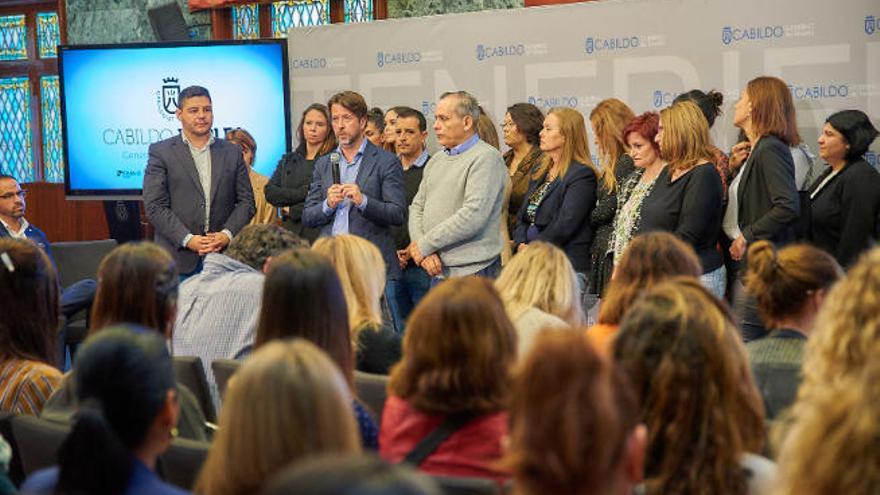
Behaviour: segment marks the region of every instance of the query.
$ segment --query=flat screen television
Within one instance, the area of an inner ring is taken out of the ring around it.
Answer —
[[[287,47],[286,40],[256,40],[252,41],[185,42],[112,45],[62,45],[59,55],[60,85],[66,196],[70,199],[140,199],[149,144],[180,134],[180,124],[175,115],[177,94],[185,87],[194,85],[205,86],[211,94],[214,111],[214,136],[222,138],[229,129],[244,128],[254,136],[257,146],[254,168],[261,174],[271,175],[280,157],[289,150],[291,141]]]

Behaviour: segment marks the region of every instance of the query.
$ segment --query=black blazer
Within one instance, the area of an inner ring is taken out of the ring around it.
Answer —
[[[782,245],[792,241],[795,237],[794,226],[800,214],[799,201],[794,173],[794,165],[789,146],[776,137],[767,135],[763,137],[757,142],[741,172],[745,174],[741,179],[738,188],[738,224],[747,242],[751,243],[757,240],[768,240],[777,245]]]
[[[873,246],[877,238],[877,222],[880,215],[880,174],[862,158],[847,165],[819,191],[810,202],[810,239],[814,245],[832,254],[842,266],[847,267],[855,263],[859,255]],[[829,167],[813,184],[810,190],[811,195],[833,170]]]
[[[289,215],[283,216],[282,224],[289,230],[312,243],[318,236],[319,230],[303,226],[302,217],[306,199],[313,175],[314,167],[314,160],[307,160],[301,148],[294,151],[283,156],[279,162],[273,174],[265,188],[265,195],[268,202],[276,207],[289,207]]]
[[[597,179],[593,169],[579,162],[573,162],[564,176],[551,184],[536,213],[535,224],[539,231],[538,239],[553,244],[564,250],[576,272],[586,273],[590,266],[590,250],[593,234],[589,219],[596,202],[597,188]],[[536,180],[530,181],[528,191],[519,210],[514,239],[516,245],[526,242],[526,235],[529,225],[526,214],[529,198],[536,188],[544,182],[544,176]]]

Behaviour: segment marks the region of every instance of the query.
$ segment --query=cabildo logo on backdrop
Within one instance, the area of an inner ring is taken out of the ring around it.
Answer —
[[[669,106],[671,105],[673,101],[680,93],[665,91],[657,89],[653,92],[653,96],[652,101],[654,108],[659,108]]]
[[[424,62],[426,63],[441,62],[443,59],[442,51],[438,50],[427,51],[409,50],[403,51],[378,51],[376,57],[376,64],[378,68],[384,68],[387,66],[410,65]]]
[[[603,37],[591,36],[586,38],[584,44],[584,49],[587,54],[591,55],[597,52],[616,51],[664,46],[666,43],[666,36],[662,35],[627,35],[620,37]]]
[[[346,58],[342,57],[329,58],[323,57],[304,57],[302,58],[292,58],[289,63],[292,68],[298,70],[316,70],[334,68],[346,68]]]
[[[871,35],[878,31],[876,17],[872,15],[867,15],[864,20],[864,29],[866,34],[870,36]]]
[[[518,57],[536,55],[544,55],[548,53],[547,45],[544,43],[533,44],[515,43],[514,44],[502,45],[480,44],[476,44],[476,59],[481,62],[488,59],[508,57]]]
[[[745,41],[760,41],[785,38],[798,37],[812,37],[815,33],[815,27],[814,23],[803,23],[784,26],[780,25],[746,26],[724,26],[722,29],[722,44],[727,45],[734,44]]]

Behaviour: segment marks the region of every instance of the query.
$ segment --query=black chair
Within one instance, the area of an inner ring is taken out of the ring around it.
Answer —
[[[233,374],[237,371],[241,364],[240,361],[228,359],[219,359],[213,361],[211,365],[218,391],[222,400],[225,396],[226,388],[229,380]]]
[[[57,464],[57,452],[70,430],[69,426],[52,422],[27,415],[19,415],[12,418],[11,424],[17,450],[20,457],[24,476],[26,477],[38,470],[52,466]]]
[[[157,462],[157,472],[162,479],[187,491],[191,491],[209,450],[210,444],[183,438],[175,438],[168,450],[160,456]]]
[[[354,384],[358,398],[375,414],[381,425],[381,416],[383,411],[387,393],[388,376],[355,371],[354,376]]]
[[[12,457],[10,460],[8,472],[9,479],[18,487],[24,480],[24,475],[21,460],[15,440],[12,427],[12,420],[17,415],[6,412],[0,412],[0,434],[10,446],[12,450]]]
[[[205,370],[199,357],[187,356],[174,356],[173,361],[175,376],[178,383],[187,387],[195,396],[208,422],[216,422],[216,416],[207,381]]]
[[[467,477],[443,476],[432,475],[431,478],[438,484],[445,495],[500,495],[502,492],[498,484],[494,481],[488,479]]]

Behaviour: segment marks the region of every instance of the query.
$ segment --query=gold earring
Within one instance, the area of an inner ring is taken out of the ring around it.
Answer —
[[[179,431],[177,427],[173,427],[170,432],[170,436],[173,440],[173,438],[177,438],[179,434]]]

